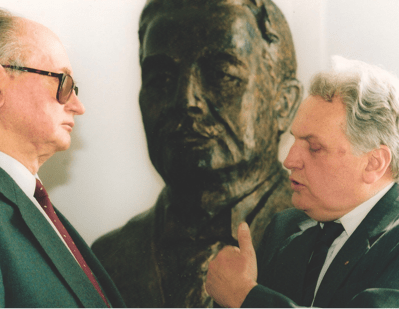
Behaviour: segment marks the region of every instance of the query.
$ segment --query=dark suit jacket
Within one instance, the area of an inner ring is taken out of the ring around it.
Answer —
[[[316,296],[314,307],[399,307],[399,187],[396,183],[375,206],[366,217],[347,241],[334,259],[323,279]],[[258,285],[252,289],[243,303],[243,307],[295,307],[301,305],[302,292],[305,272],[315,238],[315,228],[308,229],[303,232],[298,228],[298,224],[308,219],[304,213],[294,208],[277,214],[269,226],[257,255],[259,268]]]
[[[105,307],[105,304],[87,277],[46,219],[37,208],[5,171],[0,168],[0,307]],[[57,214],[79,249],[95,276],[112,306],[123,307],[124,303],[110,278],[84,241],[66,219],[56,210]]]

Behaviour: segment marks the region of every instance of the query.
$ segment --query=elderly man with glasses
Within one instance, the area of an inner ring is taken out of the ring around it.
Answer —
[[[76,231],[51,203],[47,194],[37,175],[40,166],[57,151],[68,149],[71,141],[70,134],[74,126],[74,116],[84,114],[85,108],[77,97],[78,89],[74,82],[72,70],[68,57],[62,44],[56,35],[44,26],[29,20],[13,16],[5,10],[0,9],[0,307],[122,307],[124,304],[114,284],[86,244]]]

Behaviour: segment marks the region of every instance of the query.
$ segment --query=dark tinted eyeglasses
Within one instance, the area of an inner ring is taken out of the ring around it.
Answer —
[[[65,104],[71,96],[73,89],[75,92],[78,96],[78,88],[75,83],[73,79],[69,74],[61,73],[56,73],[35,69],[24,67],[15,66],[9,65],[2,65],[4,68],[8,68],[25,72],[29,72],[59,78],[59,84],[56,97],[60,104]]]

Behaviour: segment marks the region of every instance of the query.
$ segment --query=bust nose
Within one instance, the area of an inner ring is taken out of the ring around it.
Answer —
[[[198,70],[194,67],[189,70],[186,74],[182,74],[179,79],[178,89],[176,95],[176,102],[177,106],[187,112],[191,116],[195,117],[207,115],[208,109],[206,101],[204,97],[204,92]]]

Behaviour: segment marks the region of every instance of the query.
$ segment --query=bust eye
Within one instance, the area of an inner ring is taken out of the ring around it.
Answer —
[[[173,80],[173,76],[171,74],[165,73],[160,73],[156,74],[151,74],[145,81],[145,85],[151,87],[160,89],[166,87],[171,84]]]
[[[237,87],[241,85],[242,79],[238,77],[228,73],[222,70],[214,70],[208,74],[207,79],[208,83],[216,87]]]
[[[203,77],[204,84],[206,84],[213,88],[218,89],[221,91],[230,92],[234,92],[245,84],[248,73],[245,66],[239,63],[236,58],[232,59],[232,56],[223,54],[224,55],[218,55],[215,57],[204,57],[198,60],[199,68],[201,69],[201,73]]]
[[[218,80],[221,80],[225,82],[238,81],[240,81],[240,78],[234,76],[230,74],[226,73],[222,71],[218,71],[214,73],[214,78]]]

